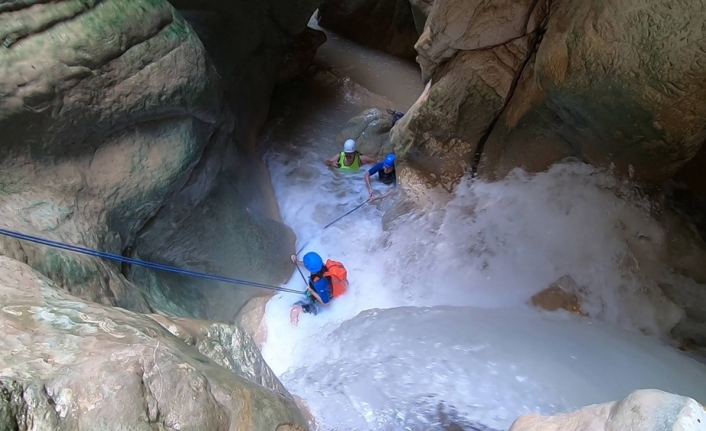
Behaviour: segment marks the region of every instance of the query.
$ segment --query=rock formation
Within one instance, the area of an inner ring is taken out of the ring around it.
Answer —
[[[589,163],[608,167],[614,165],[618,171],[642,181],[659,182],[672,176],[697,153],[706,136],[705,68],[706,60],[706,40],[700,32],[702,21],[693,17],[702,16],[704,5],[702,1],[688,1],[675,4],[667,1],[647,2],[636,8],[621,0],[607,2],[553,1],[545,33],[534,57],[520,78],[523,82],[516,90],[512,100],[488,138],[481,163],[481,171],[491,175],[502,175],[511,166],[522,166],[525,160],[539,168],[565,155],[575,156]],[[560,151],[548,151],[547,141],[560,143]],[[541,161],[536,161],[532,154],[538,154]]]
[[[348,122],[339,135],[337,141],[344,142],[348,139],[355,139],[357,146],[357,150],[363,154],[381,159],[388,153],[393,151],[389,137],[389,133],[393,126],[394,116],[387,110],[383,110],[376,108],[371,108],[362,112]]]
[[[706,252],[706,194],[701,182],[705,159],[702,145],[706,137],[706,40],[700,31],[706,6],[702,1],[669,2],[583,1],[524,0],[520,1],[439,0],[415,5],[428,11],[424,30],[417,43],[418,59],[428,88],[391,132],[391,142],[399,157],[398,173],[406,198],[396,210],[420,201],[423,206],[425,190],[432,186],[452,191],[462,177],[472,171],[484,179],[499,180],[517,166],[536,173],[563,159],[571,158],[609,169],[643,183],[660,184],[672,177],[688,187],[688,193],[678,188],[654,215],[670,226],[670,236],[662,250],[674,273],[692,278],[694,286],[679,294],[669,280],[662,283],[666,296],[688,312],[673,332],[680,340],[706,340],[706,313],[693,305],[702,295],[704,279],[696,260]],[[692,231],[670,219],[673,208],[688,219]]]
[[[4,131],[0,161],[0,212],[3,228],[125,256],[267,283],[279,283],[290,274],[294,233],[281,222],[267,170],[254,153],[257,133],[267,116],[271,91],[278,79],[291,79],[301,72],[320,40],[320,34],[301,36],[317,2],[261,2],[255,5],[215,1],[200,2],[155,0],[53,1],[33,0],[0,4],[0,130]],[[151,312],[232,322],[239,308],[262,290],[197,281],[0,236],[1,348],[0,423],[13,429],[31,426],[48,429],[104,428],[108,425],[134,429],[306,429],[306,424],[291,399],[261,359],[247,334],[228,324],[146,316]],[[295,45],[294,40],[308,37],[312,41]],[[182,338],[169,334],[156,320]]]
[[[151,430],[156,429],[261,430],[306,429],[306,421],[291,398],[263,361],[250,338],[235,326],[156,316],[152,318],[116,308],[85,302],[58,289],[52,282],[24,264],[6,257],[0,257],[0,327],[4,328],[0,342],[0,367],[3,371],[0,381],[0,423],[3,429],[45,429],[50,430],[103,429]]]
[[[409,0],[324,0],[319,9],[318,22],[321,27],[332,30],[352,40],[381,50],[402,58],[413,60],[417,54],[414,47],[418,37],[417,29]]]
[[[545,417],[535,414],[530,414],[520,417],[512,426],[509,431],[644,431],[683,431],[690,430],[697,431],[706,429],[706,409],[693,399],[655,390],[638,390],[619,401],[585,407],[575,412]]]
[[[701,20],[691,18],[702,15],[705,5],[700,1],[643,3],[638,7],[622,0],[598,1],[505,1],[489,3],[475,0],[439,0],[432,5],[424,31],[416,45],[424,77],[431,80],[431,87],[392,136],[397,148],[413,160],[434,155],[445,170],[450,168],[447,158],[457,160],[459,172],[473,166],[485,178],[498,179],[517,166],[536,172],[567,156],[614,169],[641,181],[659,182],[671,177],[697,153],[706,136],[706,113],[704,73],[706,39],[700,34]],[[453,178],[436,180],[446,187],[460,176],[452,174]]]
[[[193,269],[279,284],[292,270],[286,256],[293,250],[294,235],[281,221],[265,167],[251,155],[257,131],[266,118],[270,95],[294,40],[304,29],[316,2],[278,3],[255,7],[218,2],[174,1],[190,19],[191,26],[166,2],[111,0],[99,3],[26,2],[0,7],[4,47],[0,53],[0,128],[6,133],[0,158],[0,212],[7,228],[67,243]],[[178,316],[196,316],[231,321],[239,308],[259,291],[204,283],[0,238],[0,251],[33,267],[73,294],[85,299],[141,312],[156,310]]]
[[[71,3],[41,2],[26,10],[18,5],[3,8],[0,20],[5,22],[4,48],[0,52],[0,129],[4,131],[3,150],[0,154],[2,194],[0,202],[3,224],[11,229],[119,254],[135,241],[136,234],[179,186],[199,160],[206,144],[219,125],[221,113],[218,78],[197,37],[166,1],[149,2],[111,0],[92,8],[85,2],[81,8],[66,8]],[[121,276],[117,265],[1,237],[2,254],[24,261],[81,298],[145,312],[150,309],[138,289]]]

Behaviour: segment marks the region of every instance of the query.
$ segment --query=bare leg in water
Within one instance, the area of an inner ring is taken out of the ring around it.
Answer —
[[[299,317],[302,311],[303,311],[303,307],[301,305],[297,305],[292,308],[292,309],[290,313],[290,320],[293,325],[297,325],[298,323]]]

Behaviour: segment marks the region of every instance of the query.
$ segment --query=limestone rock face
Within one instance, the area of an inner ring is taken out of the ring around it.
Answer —
[[[54,240],[171,265],[277,284],[292,270],[288,257],[294,247],[293,231],[282,224],[266,168],[251,154],[258,129],[266,116],[270,95],[278,74],[297,34],[301,34],[316,2],[275,2],[250,6],[226,2],[174,2],[189,18],[191,25],[166,1],[107,0],[100,3],[64,1],[52,2],[31,1],[0,8],[0,26],[5,47],[0,52],[0,128],[4,133],[0,163],[0,212],[7,228]],[[248,288],[210,284],[117,264],[0,237],[0,253],[25,262],[80,298],[141,312],[157,310],[175,316],[193,316],[232,321],[237,309],[261,291]],[[305,57],[289,72],[290,76],[307,61]],[[307,55],[316,50],[314,40]]]
[[[656,390],[638,390],[619,401],[585,407],[575,412],[545,417],[535,414],[529,414],[521,417],[511,426],[510,431],[638,431],[698,431],[706,429],[706,409],[693,399]]]
[[[436,0],[430,10],[426,26],[415,47],[419,54],[418,61],[422,68],[422,74],[429,79],[442,64],[454,57],[460,51],[475,51],[499,46],[536,31],[547,11],[546,2],[542,0],[505,0],[490,2],[479,0]]]
[[[415,26],[415,21],[409,0],[324,0],[319,9],[319,17],[318,22],[320,26],[334,31],[354,41],[377,48],[396,56],[407,59],[414,59],[417,54],[414,47],[419,35]]]
[[[5,228],[120,254],[135,238],[136,233],[176,189],[198,161],[221,116],[218,78],[198,38],[166,1],[137,1],[109,0],[96,5],[91,2],[23,2],[23,6],[0,9],[4,46],[0,53],[0,130],[4,131],[0,157],[0,210]],[[24,261],[83,299],[149,312],[149,306],[136,288],[119,274],[119,266],[22,242],[0,239],[2,253]]]
[[[500,114],[512,90],[515,77],[522,67],[532,47],[533,36],[529,35],[491,49],[460,52],[436,72],[433,82],[391,132],[391,141],[395,149],[412,167],[424,173],[429,187],[440,186],[450,191],[467,172],[473,161],[479,144],[484,137],[487,129]]]
[[[706,88],[703,84],[706,77],[706,69],[698,65],[706,64],[706,41],[701,32],[701,21],[692,17],[702,15],[706,5],[701,1],[668,2],[634,2],[612,0],[607,2],[589,1],[571,1],[555,2],[531,69],[523,72],[524,86],[518,88],[486,144],[488,152],[481,164],[481,172],[501,177],[509,167],[527,164],[534,169],[540,169],[566,155],[574,156],[586,162],[607,167],[613,165],[620,172],[642,181],[659,182],[671,177],[690,159],[695,156],[706,137]],[[561,142],[560,149],[547,148],[546,141]],[[537,153],[540,160],[532,160]]]
[[[706,64],[706,40],[701,33],[701,20],[691,18],[702,15],[706,6],[701,0],[677,2],[663,1],[653,2],[617,0],[550,2],[533,0],[488,2],[477,0],[439,0],[432,3],[424,29],[416,45],[423,74],[431,83],[430,91],[423,95],[414,111],[418,117],[403,134],[410,135],[399,148],[420,149],[425,159],[430,139],[416,132],[421,121],[445,119],[444,123],[428,128],[437,131],[472,127],[484,131],[476,142],[464,146],[476,156],[470,163],[483,178],[500,179],[518,165],[530,171],[540,171],[563,158],[572,157],[596,165],[615,168],[618,172],[641,181],[658,183],[675,175],[697,152],[706,138],[705,68],[699,65]],[[492,97],[501,102],[499,109],[483,109],[460,112],[438,109],[439,92],[448,98],[485,97],[488,88],[495,87],[476,73],[459,74],[466,85],[449,86],[447,75],[468,59],[501,47],[508,47],[533,34],[518,67],[509,67],[510,87]]]
[[[173,197],[139,234],[134,249],[135,256],[142,259],[203,272],[263,283],[278,285],[291,276],[292,266],[289,256],[294,253],[295,236],[291,229],[282,223],[267,169],[261,161],[238,150],[226,135],[219,141],[213,141],[183,188]],[[251,298],[269,293],[261,289],[169,274],[132,267],[128,277],[145,289],[156,310],[166,314],[185,317],[197,317],[225,322],[233,322],[238,310]]]
[[[56,288],[51,282],[26,265],[5,257],[0,257],[0,327],[4,328],[0,344],[0,394],[0,423],[12,429],[32,428],[57,430],[108,429],[152,430],[157,429],[259,430],[306,429],[306,422],[293,401],[262,360],[250,339],[235,327],[181,319],[171,320],[161,316],[155,318],[101,305],[84,302]]]

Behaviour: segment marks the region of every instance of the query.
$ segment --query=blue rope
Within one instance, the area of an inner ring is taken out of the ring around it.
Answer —
[[[201,278],[228,283],[255,287],[277,291],[298,294],[303,294],[303,292],[295,290],[254,282],[236,279],[183,269],[155,263],[126,257],[111,253],[103,252],[50,240],[45,239],[13,231],[0,228],[0,234],[21,240],[27,241],[69,251],[96,257],[118,261],[148,268],[158,270],[189,276]]]

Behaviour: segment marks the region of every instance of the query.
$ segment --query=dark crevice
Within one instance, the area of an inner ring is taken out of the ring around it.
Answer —
[[[503,105],[491,122],[481,137],[476,148],[471,166],[472,178],[477,177],[477,172],[486,143],[500,118],[511,101],[515,91],[527,65],[532,57],[541,40],[541,36],[538,36],[535,45],[532,50],[530,50],[520,67],[514,79],[507,97]]]
[[[472,178],[476,178],[478,169],[483,153],[485,145],[500,118],[507,108],[513,97],[516,89],[525,70],[529,62],[537,51],[546,31],[546,24],[551,12],[551,0],[547,5],[547,14],[540,28],[535,31],[535,35],[536,39],[531,50],[529,50],[526,56],[514,78],[509,92],[502,107],[487,128],[481,137],[476,148],[471,165],[471,172]],[[532,10],[537,6],[538,2],[536,2]],[[528,20],[532,13],[531,11]]]
[[[129,279],[130,269],[131,268],[130,264],[125,262],[121,262],[121,267],[120,271],[123,276],[127,279]],[[128,245],[122,252],[121,254],[123,257],[132,258],[134,255],[134,249],[133,245]]]
[[[533,4],[532,5],[530,9],[529,7],[529,12],[525,20],[524,24],[525,32],[527,29],[527,27],[531,18],[534,14],[537,7],[541,0],[534,0]],[[542,27],[541,24],[540,27]]]

